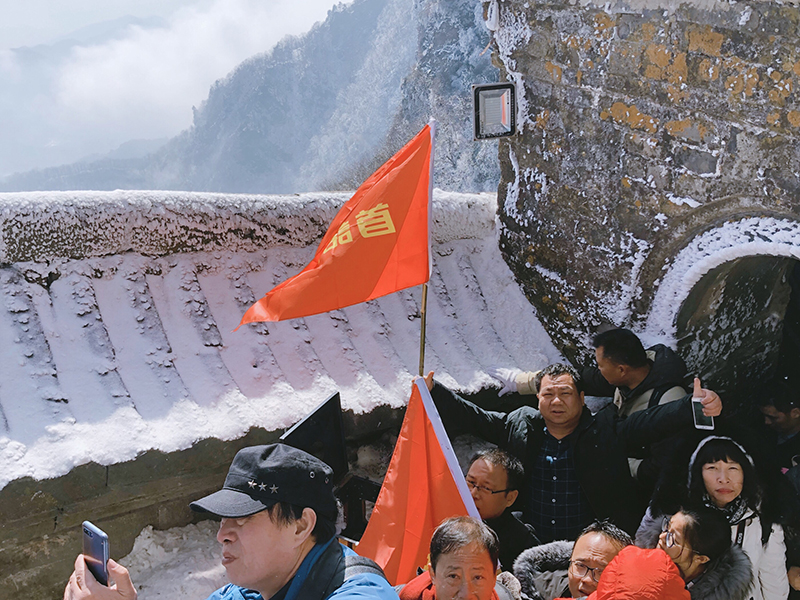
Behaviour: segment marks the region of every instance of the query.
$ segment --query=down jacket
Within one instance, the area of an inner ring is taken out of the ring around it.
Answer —
[[[734,545],[714,563],[710,563],[705,572],[691,584],[690,591],[692,600],[748,600],[752,596],[754,579],[751,562],[746,554],[740,547]],[[637,532],[636,545],[647,548],[656,548],[661,531],[662,515],[655,517],[649,511]],[[782,577],[786,578],[785,569]]]
[[[556,541],[530,548],[521,553],[514,563],[514,574],[521,584],[522,593],[530,600],[551,600],[569,595],[568,569],[574,543],[570,541]]]

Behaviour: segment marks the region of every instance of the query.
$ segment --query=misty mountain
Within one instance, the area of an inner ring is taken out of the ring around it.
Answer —
[[[326,20],[301,37],[287,37],[270,51],[248,59],[212,86],[207,99],[194,110],[193,125],[152,154],[138,158],[109,158],[13,175],[0,183],[0,189],[10,191],[52,189],[172,189],[227,192],[280,193],[354,188],[433,117],[439,122],[434,186],[459,191],[495,190],[499,176],[496,142],[472,142],[471,84],[496,81],[499,73],[484,50],[491,38],[483,23],[481,5],[473,0],[357,0],[350,5],[333,7]]]

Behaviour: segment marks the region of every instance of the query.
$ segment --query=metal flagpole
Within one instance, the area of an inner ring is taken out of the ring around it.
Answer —
[[[429,172],[429,191],[428,214],[428,248],[429,270],[429,278],[432,271],[432,266],[431,247],[432,199],[434,164],[435,142],[437,123],[435,119],[431,117],[428,124],[431,130],[431,152]],[[420,315],[421,319],[419,370],[419,375],[424,376],[425,339],[426,337],[426,322],[427,306],[428,284],[423,282],[422,287],[422,295]]]

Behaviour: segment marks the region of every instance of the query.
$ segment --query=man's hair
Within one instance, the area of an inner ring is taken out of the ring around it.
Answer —
[[[572,378],[578,393],[583,391],[581,376],[573,366],[562,363],[554,363],[537,372],[534,378],[535,390],[539,391],[542,379],[547,375],[553,378],[563,375],[568,375]]]
[[[696,451],[689,466],[689,496],[693,505],[702,505],[703,497],[707,492],[703,478],[703,465],[720,461],[727,462],[736,462],[741,466],[743,475],[743,485],[741,495],[751,509],[757,509],[761,503],[762,495],[762,490],[760,482],[751,458],[738,443],[728,438],[713,438],[701,444]]]
[[[284,502],[278,502],[266,510],[274,524],[285,527],[302,518],[302,514],[305,507]],[[333,538],[336,533],[336,523],[316,512],[317,520],[312,535],[316,543],[324,543]]]
[[[499,551],[499,542],[496,533],[479,519],[463,516],[448,519],[441,523],[433,533],[430,544],[430,560],[431,568],[435,572],[437,563],[441,555],[450,553],[472,544],[476,543],[488,552],[494,569],[498,567]]]
[[[608,538],[611,543],[618,547],[618,551],[627,546],[633,545],[634,541],[629,534],[611,522],[610,520],[605,519],[594,521],[581,532],[576,540],[588,534],[595,533],[601,534]]]
[[[518,490],[522,489],[525,480],[524,475],[524,469],[522,464],[517,458],[498,448],[480,450],[472,458],[470,462],[470,468],[476,460],[481,459],[494,466],[504,469],[507,475],[507,482],[506,489],[511,490]]]
[[[785,414],[789,414],[793,408],[800,408],[800,403],[797,390],[792,388],[785,381],[775,381],[767,387],[766,393],[758,395],[758,404],[765,407],[772,406],[778,411]]]
[[[593,347],[601,350],[603,357],[617,364],[638,368],[645,366],[648,362],[645,350],[639,338],[631,330],[620,328],[601,332],[593,337]]]
[[[683,534],[684,539],[694,551],[701,555],[707,556],[712,561],[718,558],[731,547],[732,543],[730,526],[723,513],[704,507],[693,509],[683,509],[679,510],[688,518]]]

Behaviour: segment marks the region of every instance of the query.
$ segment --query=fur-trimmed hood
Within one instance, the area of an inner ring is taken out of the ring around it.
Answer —
[[[689,589],[692,600],[748,600],[751,596],[750,592],[754,583],[753,572],[751,562],[742,549],[735,544],[730,549],[712,563],[700,577],[696,579]],[[661,530],[662,516],[654,516],[649,509],[636,533],[636,545],[645,548],[656,548]]]
[[[566,541],[555,541],[527,549],[518,556],[514,563],[514,574],[520,582],[524,596],[532,600],[546,600],[560,596],[567,583],[566,576],[574,542]]]

